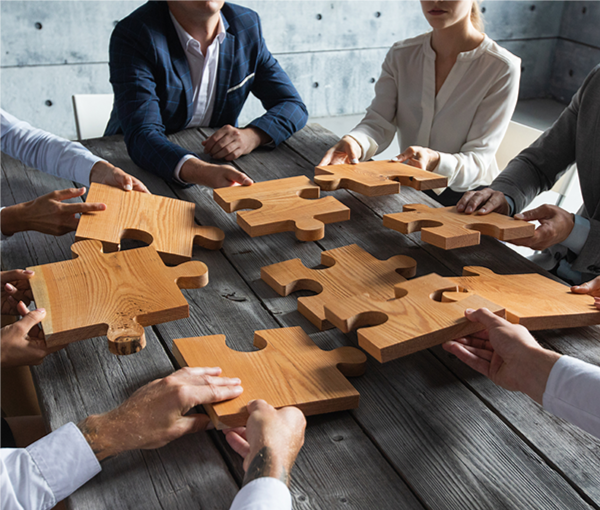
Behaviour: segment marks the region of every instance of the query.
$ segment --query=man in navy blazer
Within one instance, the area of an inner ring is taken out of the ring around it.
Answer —
[[[308,115],[305,105],[289,78],[268,50],[264,41],[258,13],[237,5],[214,1],[151,1],[136,10],[116,25],[110,40],[110,78],[115,96],[113,110],[105,135],[123,133],[130,157],[136,164],[169,180],[220,187],[235,183],[252,184],[250,179],[230,166],[210,164],[199,159],[196,154],[169,141],[166,135],[194,126],[221,127],[204,144],[204,152],[215,158],[230,161],[263,145],[276,146],[305,125]],[[237,128],[237,120],[250,91],[261,101],[266,113],[242,129]]]

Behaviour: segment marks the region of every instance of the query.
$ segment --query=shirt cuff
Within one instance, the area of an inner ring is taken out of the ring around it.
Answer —
[[[357,131],[352,131],[346,136],[349,136],[355,140],[361,147],[362,153],[360,161],[367,161],[371,159],[376,153],[379,147],[377,143],[374,139],[367,135],[361,132]]]
[[[186,154],[186,155],[182,157],[175,168],[173,175],[173,179],[177,182],[184,185],[190,184],[181,179],[180,176],[180,172],[183,165],[187,160],[194,158],[198,159],[197,157],[192,154]]]
[[[91,171],[93,167],[97,162],[106,160],[95,155],[85,148],[81,146],[82,150],[78,153],[81,158],[81,163],[76,166],[74,173],[74,181],[89,187],[91,183],[90,178]],[[76,145],[82,145],[76,142],[72,142],[78,144]]]
[[[582,216],[574,215],[574,226],[568,238],[560,244],[576,254],[580,253],[588,238],[591,227],[590,221]]]
[[[57,502],[67,497],[101,471],[101,467],[94,453],[79,429],[74,423],[67,423],[55,431],[32,444],[27,449],[53,493]]]
[[[229,510],[291,510],[292,506],[291,495],[287,486],[281,481],[272,477],[261,477],[249,483],[240,490],[236,496]]]

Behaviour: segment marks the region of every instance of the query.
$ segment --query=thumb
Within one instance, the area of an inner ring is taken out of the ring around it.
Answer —
[[[116,180],[124,191],[131,191],[133,188],[133,181],[132,177],[128,174],[124,172],[120,171],[122,172],[117,172]]]
[[[25,332],[29,332],[33,327],[41,322],[46,316],[46,312],[44,308],[41,308],[28,312],[18,323],[24,328]]]
[[[506,320],[496,315],[486,308],[481,308],[477,310],[469,309],[465,310],[465,314],[466,318],[472,322],[476,322],[482,324],[488,329],[495,327],[499,327],[508,324]]]
[[[542,208],[545,206],[540,206],[540,207],[530,210],[514,215],[515,220],[516,219],[528,221],[539,220],[547,217],[547,215]]]

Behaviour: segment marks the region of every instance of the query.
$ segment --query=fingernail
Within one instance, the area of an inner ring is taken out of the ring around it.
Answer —
[[[393,157],[390,161],[394,162],[398,162],[399,160],[399,158],[397,157]]]
[[[352,164],[358,164],[359,162],[360,161],[356,158],[353,158],[351,161]]]
[[[23,274],[31,275],[35,274],[34,271],[29,270],[25,270],[24,269]]]
[[[6,283],[5,288],[9,291],[16,291],[16,288],[12,285],[10,283]]]
[[[46,310],[43,308],[39,308],[37,309],[36,310],[36,311],[42,313],[46,313]]]
[[[474,312],[475,310],[470,308],[466,308],[468,309],[465,309],[465,313],[466,313],[470,314]]]
[[[128,184],[126,185],[125,185],[124,189],[128,191],[132,190],[133,189],[132,185]]]

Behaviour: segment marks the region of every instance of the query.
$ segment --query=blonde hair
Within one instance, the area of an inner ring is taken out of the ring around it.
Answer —
[[[484,34],[484,23],[479,5],[479,0],[473,0],[470,17],[471,22],[475,29]]]

